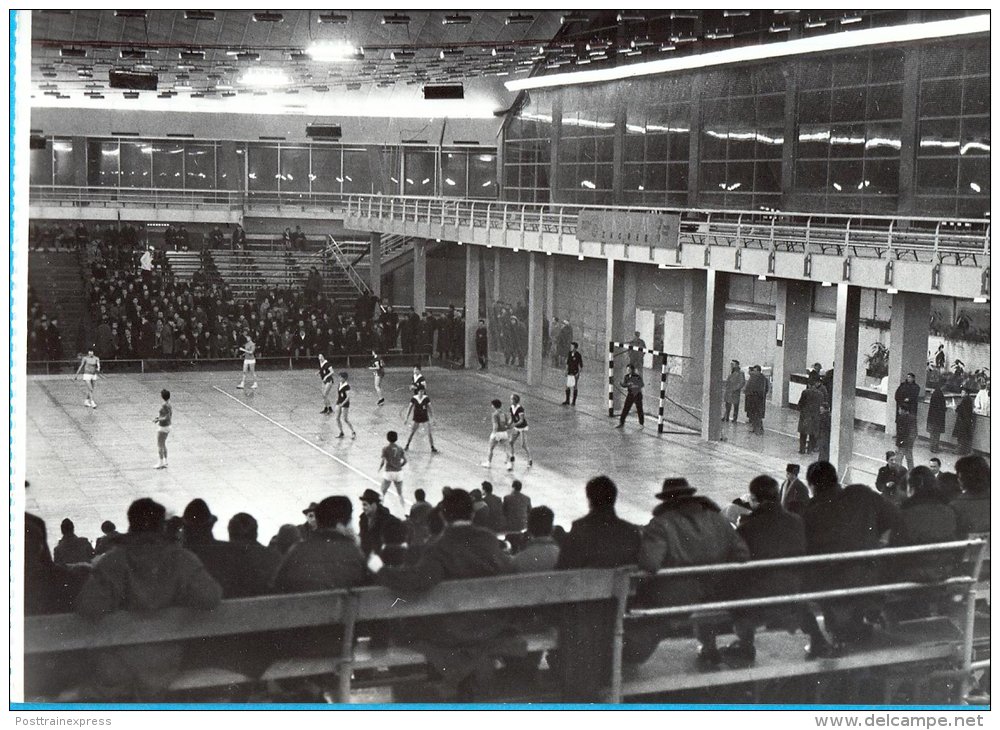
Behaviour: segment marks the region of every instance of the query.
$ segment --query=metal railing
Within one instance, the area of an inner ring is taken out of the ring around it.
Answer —
[[[368,284],[360,274],[358,273],[333,236],[329,234],[327,246],[325,250],[344,271],[347,275],[349,280],[355,287],[359,293],[370,294],[371,290]]]

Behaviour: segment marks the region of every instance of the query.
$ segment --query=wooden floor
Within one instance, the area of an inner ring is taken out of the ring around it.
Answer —
[[[311,371],[261,372],[259,390],[236,390],[240,373],[176,373],[108,376],[98,382],[96,411],[84,406],[83,384],[65,376],[41,376],[28,379],[26,397],[26,470],[31,486],[25,502],[27,510],[45,519],[54,545],[64,516],[75,520],[78,535],[96,539],[101,521],[109,518],[124,532],[129,502],[148,495],[166,505],[169,513],[180,514],[189,500],[202,496],[219,519],[215,536],[226,540],[226,524],[232,515],[245,510],[259,520],[261,541],[266,543],[281,524],[303,522],[302,509],[309,503],[337,493],[355,497],[380,482],[377,470],[386,431],[396,429],[406,439],[402,420],[408,398],[409,370],[388,371],[384,384],[387,404],[377,409],[369,372],[352,370],[352,416],[358,440],[338,439],[333,416],[323,416],[317,376]],[[750,479],[763,471],[780,477],[787,459],[726,443],[704,443],[691,436],[656,435],[655,420],[640,432],[633,419],[623,431],[614,430],[599,398],[582,399],[576,410],[561,406],[557,387],[527,388],[501,375],[430,368],[426,372],[435,418],[435,442],[441,453],[432,457],[425,434],[415,436],[404,485],[408,500],[419,486],[436,502],[444,485],[473,489],[488,477],[501,497],[508,492],[512,478],[521,479],[534,505],[546,504],[555,511],[557,524],[567,525],[587,511],[582,485],[592,476],[607,472],[619,485],[619,514],[645,525],[663,477],[683,475],[704,494],[725,503],[744,492]],[[528,412],[534,467],[528,468],[520,450],[514,471],[509,473],[496,455],[491,471],[482,468],[489,428],[489,401],[496,396],[506,403],[511,391],[521,392]],[[171,389],[175,417],[168,443],[170,468],[156,471],[155,424],[162,387]],[[399,502],[391,495],[386,502],[392,513],[401,514]]]

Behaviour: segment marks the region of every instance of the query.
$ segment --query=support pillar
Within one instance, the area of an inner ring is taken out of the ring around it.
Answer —
[[[465,306],[465,324],[464,363],[466,369],[475,369],[479,367],[476,355],[476,333],[478,326],[480,307],[480,272],[481,250],[479,246],[466,245]]]
[[[542,321],[544,314],[545,303],[544,288],[544,265],[542,261],[544,254],[532,252],[529,255],[528,285],[528,320],[527,324],[528,334],[528,341],[526,357],[526,380],[528,385],[541,385],[543,373],[543,352]]]
[[[706,276],[703,270],[690,270],[684,273],[684,288],[683,311],[684,316],[682,350],[679,354],[687,356],[691,359],[681,361],[681,372],[686,388],[690,392],[700,392],[703,374],[705,335],[705,318]],[[671,348],[666,346],[667,351]]]
[[[719,441],[722,433],[721,420],[723,394],[721,384],[726,364],[724,357],[725,306],[728,299],[729,274],[709,269],[705,273],[705,296],[703,303],[705,325],[704,329],[701,430],[703,440],[712,441]]]
[[[926,382],[927,347],[930,316],[930,295],[906,292],[892,295],[892,306],[890,322],[890,330],[886,419],[886,434],[895,434],[896,403],[894,397],[895,389],[906,379],[906,374],[911,372],[915,374],[917,384],[923,389]]]
[[[788,399],[790,375],[796,372],[804,372],[808,366],[807,359],[808,328],[811,305],[812,284],[810,282],[790,280],[777,280],[776,291],[775,329],[773,333],[776,347],[772,371],[772,387],[771,398],[773,406],[782,407],[788,405]]]
[[[545,289],[546,293],[545,302],[545,311],[544,316],[550,323],[554,317],[555,287],[555,261],[554,257],[550,255],[546,255],[544,260],[545,278]]]
[[[369,286],[375,296],[381,298],[381,233],[377,232],[370,232],[370,251]]]
[[[836,320],[830,444],[830,462],[835,465],[843,483],[850,483],[849,471],[853,452],[853,445],[858,356],[858,337],[860,321],[860,287],[839,282],[837,290]]]
[[[413,310],[422,317],[426,309],[426,241],[419,239],[415,239],[413,246]]]
[[[495,249],[493,253],[493,304],[500,300],[500,249]]]

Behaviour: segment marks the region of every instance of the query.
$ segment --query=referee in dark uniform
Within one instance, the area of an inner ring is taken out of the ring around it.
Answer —
[[[566,392],[565,400],[562,405],[571,405],[575,406],[578,392],[578,382],[579,376],[582,370],[583,363],[582,356],[578,350],[579,344],[575,341],[571,343],[571,349],[567,356],[567,376],[565,394]],[[572,402],[570,399],[572,395]]]

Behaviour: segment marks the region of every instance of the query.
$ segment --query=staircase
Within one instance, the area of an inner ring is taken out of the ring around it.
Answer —
[[[211,252],[211,259],[222,280],[229,288],[235,299],[240,300],[252,299],[256,291],[265,286],[265,280],[258,270],[253,257],[250,253],[242,251],[231,251],[217,250]]]
[[[167,263],[176,281],[181,282],[188,282],[192,281],[194,273],[201,268],[202,262],[200,252],[192,251],[171,251],[167,250],[166,255]]]
[[[89,332],[89,315],[84,291],[83,266],[80,253],[75,251],[34,250],[29,252],[28,267],[28,282],[50,320],[56,317],[62,341],[64,357],[71,358],[83,347]]]

